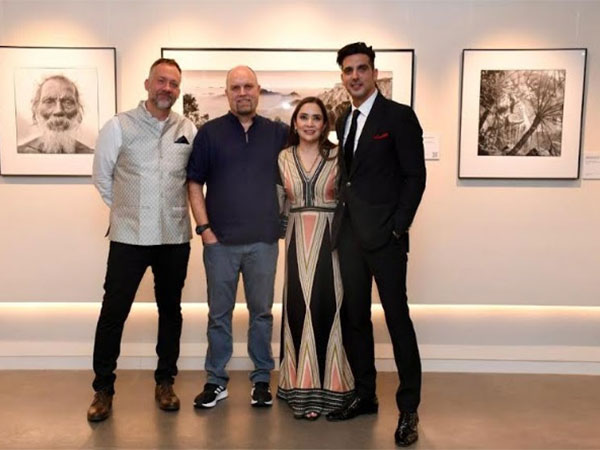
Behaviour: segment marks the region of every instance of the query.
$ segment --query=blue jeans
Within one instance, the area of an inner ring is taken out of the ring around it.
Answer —
[[[207,279],[209,312],[208,331],[208,347],[205,364],[207,375],[207,382],[226,386],[229,379],[226,368],[233,351],[232,326],[232,317],[240,272],[243,276],[244,288],[249,314],[248,353],[256,368],[249,374],[252,382],[270,382],[270,372],[274,367],[271,346],[273,322],[272,310],[275,274],[278,254],[278,243],[265,243],[259,242],[245,245],[226,245],[220,243],[204,246],[203,256]]]

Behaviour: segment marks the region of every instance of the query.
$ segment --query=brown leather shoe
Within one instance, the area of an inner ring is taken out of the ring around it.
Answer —
[[[112,401],[113,395],[105,391],[99,391],[95,393],[94,398],[87,412],[87,420],[93,422],[98,422],[102,421],[106,419],[110,416],[112,407]]]
[[[156,385],[155,392],[155,398],[158,403],[160,409],[167,411],[174,411],[179,410],[180,406],[180,401],[173,389],[173,385],[167,382],[163,382]]]

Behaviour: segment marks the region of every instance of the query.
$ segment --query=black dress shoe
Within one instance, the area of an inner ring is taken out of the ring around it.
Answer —
[[[401,412],[395,434],[395,441],[398,446],[405,447],[412,444],[418,440],[418,433],[417,426],[419,421],[418,412]]]
[[[88,421],[93,422],[99,422],[104,420],[109,417],[111,412],[112,406],[112,401],[113,395],[105,391],[97,391],[94,396],[94,399],[87,412],[87,417]]]
[[[363,414],[373,414],[378,412],[378,402],[376,397],[366,399],[356,396],[349,401],[342,407],[327,414],[326,419],[330,421],[339,421],[348,420]]]

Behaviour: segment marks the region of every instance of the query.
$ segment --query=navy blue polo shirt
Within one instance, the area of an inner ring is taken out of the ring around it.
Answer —
[[[256,115],[247,134],[236,116],[230,112],[223,116],[207,122],[199,131],[196,136],[187,169],[187,178],[202,184],[206,184],[206,206],[211,228],[221,243],[238,245],[259,242],[273,243],[279,238],[279,210],[276,192],[277,168],[277,158],[287,139],[288,131],[287,125]]]

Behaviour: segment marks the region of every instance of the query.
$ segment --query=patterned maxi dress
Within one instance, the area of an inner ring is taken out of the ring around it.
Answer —
[[[285,242],[286,246],[286,258],[279,382],[277,396],[287,401],[297,418],[310,413],[326,413],[341,406],[350,396],[354,388],[354,381],[343,345],[340,320],[340,310],[343,294],[337,251],[332,251],[330,229],[336,203],[337,166],[335,158],[328,160],[321,159],[311,173],[307,173],[301,164],[294,146],[280,152],[278,163],[281,180],[285,194],[286,209],[289,213]],[[331,156],[336,153],[338,149],[332,149]]]

